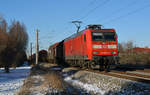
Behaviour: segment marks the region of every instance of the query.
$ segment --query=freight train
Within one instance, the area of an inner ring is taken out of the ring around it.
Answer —
[[[102,30],[101,25],[88,25],[84,30],[74,34],[69,37],[65,39],[60,42],[53,44],[55,45],[50,46],[48,50],[49,60],[51,60],[51,62],[61,64],[68,64],[72,66],[79,66],[85,68],[91,68],[93,69],[97,67],[101,70],[109,70],[111,65],[115,64],[119,62],[118,57],[118,43],[116,31],[113,29],[103,29]]]

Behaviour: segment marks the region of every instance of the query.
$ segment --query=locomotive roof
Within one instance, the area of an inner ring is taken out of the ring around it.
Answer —
[[[77,33],[74,33],[74,34],[63,40],[66,41],[72,39],[80,35],[85,31],[83,30]]]
[[[74,34],[70,36],[63,40],[65,41],[70,40],[80,35],[86,30],[88,30],[86,29],[84,30],[83,30],[77,33],[74,33]],[[110,29],[99,29],[102,30],[112,30]],[[91,29],[90,28],[90,30],[91,30]]]

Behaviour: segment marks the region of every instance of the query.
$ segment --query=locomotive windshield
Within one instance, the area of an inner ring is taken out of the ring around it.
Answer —
[[[115,37],[115,33],[113,32],[93,32],[92,35],[92,40],[95,41],[115,41],[116,40]]]
[[[103,33],[98,32],[94,32],[93,34],[92,32],[92,40],[95,41],[102,41],[103,39]]]

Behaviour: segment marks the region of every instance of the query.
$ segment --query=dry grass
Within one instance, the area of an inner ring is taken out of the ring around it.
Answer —
[[[58,73],[54,72],[44,75],[44,78],[45,80],[42,86],[47,87],[49,87],[53,89],[63,90],[64,88],[63,80],[62,79]]]
[[[57,66],[57,64],[44,63],[42,63],[42,66],[48,68],[53,66]]]
[[[20,90],[16,95],[29,95],[31,93],[30,88],[32,88],[34,81],[35,80],[31,77],[28,77],[24,82],[23,86]]]
[[[31,93],[29,89],[24,87],[22,88],[21,89],[16,95],[29,95]]]
[[[61,92],[65,90],[65,87],[63,79],[60,74],[59,72],[55,71],[48,71],[47,68],[46,68],[42,66],[36,66],[32,68],[30,75],[25,81],[23,86],[17,94],[18,95],[34,95],[36,91],[42,93],[53,93],[53,91],[56,91]]]

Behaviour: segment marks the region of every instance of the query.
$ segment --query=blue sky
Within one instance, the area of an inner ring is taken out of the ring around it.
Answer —
[[[75,26],[71,23],[69,23],[73,20],[79,20],[83,21],[82,28],[83,30],[86,25],[91,24],[102,24],[104,28],[113,28],[117,31],[119,40],[119,42],[124,42],[132,40],[137,46],[142,46],[140,47],[149,46],[150,48],[150,28],[149,30],[150,24],[150,0],[0,0],[0,15],[4,17],[7,21],[9,25],[14,19],[18,20],[26,25],[27,31],[29,35],[29,44],[31,41],[34,45],[35,43],[35,31],[38,27],[39,31],[40,29],[39,36],[40,49],[47,49],[49,45],[58,41],[60,41],[72,34],[76,32],[76,30]]]

